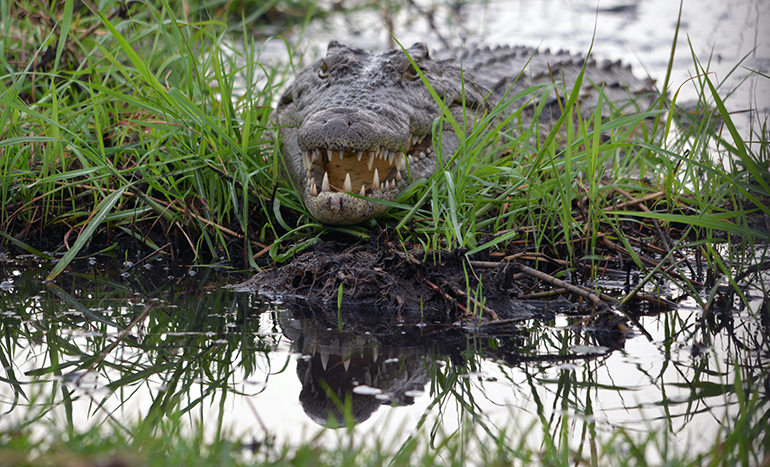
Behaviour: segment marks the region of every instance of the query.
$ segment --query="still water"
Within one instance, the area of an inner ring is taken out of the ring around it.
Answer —
[[[767,325],[755,318],[768,287],[747,290],[751,306],[707,318],[693,300],[684,300],[676,312],[639,317],[647,336],[633,328],[621,341],[604,342],[571,327],[570,316],[557,313],[552,321],[522,321],[519,336],[502,339],[446,333],[434,340],[435,329],[405,326],[402,339],[336,332],[310,311],[293,309],[280,302],[222,288],[244,279],[152,260],[137,266],[100,259],[78,265],[47,287],[41,281],[50,266],[26,258],[0,261],[1,358],[6,372],[0,376],[0,424],[5,428],[37,417],[61,428],[70,416],[76,426],[129,424],[159,406],[174,407],[212,436],[222,433],[296,443],[316,435],[326,409],[335,405],[320,397],[319,378],[336,382],[335,394],[356,386],[351,402],[357,425],[354,437],[366,443],[382,439],[396,447],[421,426],[452,434],[471,418],[485,426],[501,428],[537,447],[543,432],[531,428],[543,420],[566,424],[576,445],[588,438],[605,439],[621,429],[641,435],[651,430],[666,429],[678,450],[710,447],[737,411],[736,364],[743,379],[762,385],[760,350],[767,348]],[[423,40],[433,47],[462,43],[519,44],[585,52],[593,42],[595,57],[621,59],[663,83],[680,5],[669,0],[601,1],[588,0],[496,1],[453,8],[421,2],[435,12],[434,28],[412,7],[393,11],[395,37],[405,44]],[[770,1],[685,1],[670,86],[672,93],[681,86],[684,99],[697,95],[686,81],[694,74],[693,52],[725,93],[737,89],[727,106],[734,112],[755,108],[764,116],[770,111],[768,82],[749,69],[768,74],[770,67]],[[308,58],[323,52],[330,38],[377,50],[390,46],[380,11],[360,11],[310,23],[305,33],[291,36]],[[682,291],[663,288],[664,296],[677,297]],[[72,397],[71,410],[61,401]]]

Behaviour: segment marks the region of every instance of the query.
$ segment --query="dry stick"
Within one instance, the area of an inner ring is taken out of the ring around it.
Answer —
[[[468,296],[465,292],[455,287],[451,287],[454,292],[462,297],[466,298],[477,307],[481,307],[483,311],[489,314],[495,321],[499,320],[499,317],[495,311],[485,305],[482,304],[472,297]]]
[[[94,369],[97,365],[103,361],[106,357],[128,334],[131,329],[144,319],[151,310],[155,307],[155,301],[150,301],[145,306],[141,313],[135,318],[131,322],[125,329],[118,333],[116,340],[106,347],[84,373],[79,376],[75,382],[77,385],[83,377]]]
[[[647,201],[658,198],[665,195],[665,191],[661,191],[646,196],[641,198],[634,198],[630,201],[622,203],[613,206],[609,206],[604,210],[611,211],[624,208],[646,202]]]
[[[425,278],[421,278],[423,281],[425,283],[435,291],[447,299],[454,302],[465,314],[470,315],[470,313],[465,306],[461,304],[453,297],[447,293],[441,290],[439,286],[433,283]]]
[[[557,287],[564,288],[569,292],[583,297],[591,301],[597,308],[604,308],[608,306],[599,296],[589,291],[556,278],[550,275],[524,265],[519,263],[514,263],[511,265],[519,271]]]
[[[609,305],[601,300],[600,297],[589,291],[578,286],[567,283],[547,274],[519,263],[514,263],[513,266],[525,273],[558,287],[562,287],[569,292],[585,297],[592,301],[597,308],[601,311],[608,311]],[[632,322],[647,338],[649,341],[653,341],[652,337],[636,318],[623,309],[616,307],[616,309]],[[604,294],[600,294],[602,298],[617,305],[617,300]]]

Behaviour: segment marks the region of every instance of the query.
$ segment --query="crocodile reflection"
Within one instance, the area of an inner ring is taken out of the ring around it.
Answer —
[[[618,317],[599,319],[592,328],[576,327],[570,340],[577,345],[565,353],[563,347],[535,350],[530,342],[542,339],[522,329],[520,321],[494,321],[484,325],[464,326],[458,324],[427,326],[399,322],[357,307],[343,308],[340,312],[327,306],[303,300],[288,300],[282,304],[290,310],[280,314],[283,334],[292,341],[293,350],[301,355],[297,360],[297,375],[302,385],[299,400],[306,414],[319,425],[337,427],[364,422],[382,406],[401,406],[413,404],[416,396],[422,393],[431,376],[438,368],[434,362],[445,359],[462,372],[468,371],[469,356],[473,359],[482,353],[484,359],[491,359],[510,366],[526,365],[538,362],[551,364],[600,358],[625,346],[625,333],[618,328]],[[539,332],[547,332],[542,326]],[[344,419],[347,413],[352,419]]]
[[[331,329],[305,318],[292,319],[287,316],[282,316],[283,332],[293,343],[293,350],[302,354],[297,361],[297,374],[303,386],[299,398],[304,411],[312,420],[321,425],[344,426],[344,407],[348,405],[354,424],[366,421],[381,405],[400,406],[413,404],[415,395],[422,393],[429,374],[430,360],[423,349],[385,346],[374,337],[361,332],[340,332],[335,327]]]

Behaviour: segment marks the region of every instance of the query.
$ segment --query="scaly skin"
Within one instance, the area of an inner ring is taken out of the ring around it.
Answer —
[[[374,200],[394,201],[413,180],[430,177],[436,169],[436,149],[432,144],[431,129],[441,110],[407,56],[399,49],[377,54],[331,41],[326,56],[300,72],[284,94],[273,116],[280,136],[285,167],[312,216],[323,223],[341,225],[357,224],[383,213],[388,207]],[[569,90],[584,64],[582,58],[563,52],[553,54],[524,47],[488,49],[453,49],[429,55],[426,45],[418,43],[406,50],[456,120],[471,125],[504,99],[534,84],[555,81]],[[629,68],[608,62],[598,65],[592,59],[587,65],[581,93],[581,113],[588,115],[595,107],[598,87],[604,87],[605,97],[614,107],[636,102],[642,93],[653,94],[652,81],[635,79]],[[447,124],[442,132],[440,151],[449,158],[458,147],[458,140]],[[542,116],[555,120],[561,114],[558,98],[549,98]],[[531,117],[531,111],[522,111],[523,118]],[[513,109],[526,104],[523,100],[514,104]]]

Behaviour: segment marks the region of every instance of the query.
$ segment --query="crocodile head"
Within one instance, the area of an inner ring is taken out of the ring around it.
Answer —
[[[408,57],[413,60],[433,89],[458,122],[471,121],[492,107],[485,98],[489,92],[449,61],[432,60],[424,43],[418,43],[406,50],[409,57],[399,49],[378,54],[348,47],[332,40],[325,57],[300,72],[281,98],[273,118],[280,134],[285,167],[313,217],[324,223],[342,225],[359,223],[383,213],[388,207],[378,201],[394,201],[411,181],[432,176],[436,168],[436,150],[451,156],[458,145],[450,126],[443,132],[441,148],[433,148],[431,134],[434,120],[441,116],[441,110]]]

